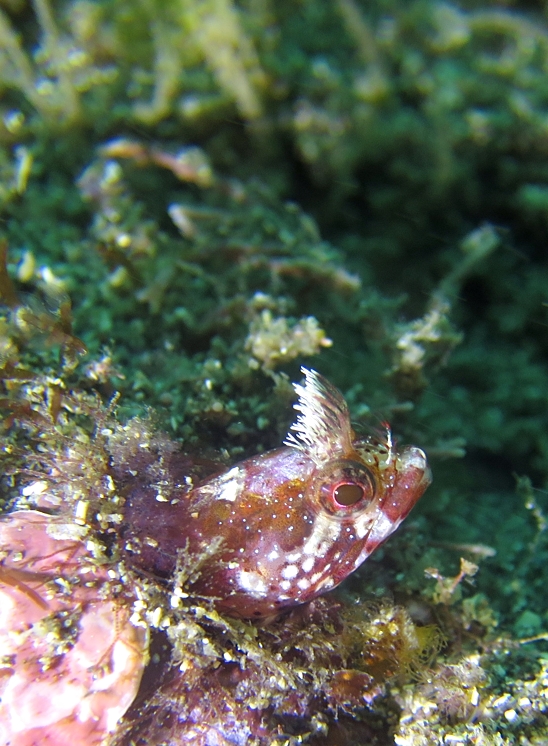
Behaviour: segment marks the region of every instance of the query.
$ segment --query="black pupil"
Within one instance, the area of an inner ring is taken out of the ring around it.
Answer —
[[[341,484],[334,490],[333,497],[337,503],[342,506],[353,506],[361,500],[364,494],[363,488],[357,484]]]

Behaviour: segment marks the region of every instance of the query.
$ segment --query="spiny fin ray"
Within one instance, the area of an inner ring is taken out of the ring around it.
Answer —
[[[304,385],[293,384],[299,398],[294,408],[299,413],[284,442],[286,446],[298,449],[319,464],[349,454],[352,450],[353,433],[347,405],[341,393],[326,379],[315,371],[302,367],[301,371],[305,379]]]

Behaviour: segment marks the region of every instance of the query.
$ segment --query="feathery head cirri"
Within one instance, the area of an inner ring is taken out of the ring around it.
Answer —
[[[175,568],[183,552],[200,558],[198,571],[190,581],[190,592],[212,598],[217,608],[238,617],[257,618],[275,615],[285,608],[308,601],[334,587],[361,564],[402,522],[432,480],[424,452],[412,446],[396,451],[388,429],[384,441],[371,438],[357,439],[352,429],[348,409],[340,392],[317,372],[303,368],[304,385],[296,384],[298,416],[284,442],[285,447],[241,462],[222,474],[193,485],[175,455],[172,470],[180,472],[168,500],[158,502],[152,480],[147,489],[142,489],[143,477],[155,473],[153,463],[137,469],[138,479],[126,481],[126,537],[131,561],[146,571],[169,576]]]

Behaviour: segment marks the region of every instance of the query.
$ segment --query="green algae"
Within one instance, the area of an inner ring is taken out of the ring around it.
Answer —
[[[548,506],[546,192],[548,21],[544,4],[525,10],[519,2],[68,2],[3,3],[0,17],[0,203],[10,269],[20,306],[6,312],[1,331],[2,376],[10,406],[29,392],[19,383],[27,370],[63,378],[65,387],[96,391],[106,400],[121,392],[118,417],[123,420],[153,409],[161,427],[191,447],[223,453],[226,460],[279,445],[288,425],[293,380],[301,363],[317,367],[346,392],[358,429],[389,419],[401,441],[416,442],[429,451],[436,481],[417,509],[413,524],[368,563],[350,585],[353,593],[376,588],[432,607],[435,581],[424,569],[437,568],[442,577],[457,577],[461,554],[481,566],[434,619],[450,640],[449,665],[465,666],[452,671],[448,690],[485,692],[485,679],[511,698],[491,709],[497,726],[474,725],[470,700],[445,707],[435,736],[509,745],[526,723],[530,743],[543,743],[542,663],[521,666],[509,642],[480,660],[472,656],[495,639],[537,638],[538,662],[548,627],[545,598]],[[401,730],[400,744],[420,743],[419,720]],[[466,629],[467,663],[458,662],[457,630]],[[428,688],[408,690],[408,704],[430,696]],[[500,659],[514,655],[515,667],[499,671]],[[6,500],[17,490],[12,478],[6,482]],[[82,339],[87,357],[70,340]],[[8,452],[8,471],[19,462]]]

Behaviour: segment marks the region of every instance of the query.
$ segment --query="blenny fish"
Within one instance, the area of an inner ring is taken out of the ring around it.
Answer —
[[[352,428],[348,407],[341,393],[316,371],[303,368],[304,384],[293,384],[299,399],[295,405],[298,415],[285,440],[282,448],[253,457],[209,478],[202,478],[192,460],[168,448],[161,455],[145,448],[133,458],[132,468],[120,467],[114,478],[125,499],[122,549],[130,565],[142,572],[169,579],[186,556],[196,558],[196,570],[184,590],[190,594],[210,598],[217,609],[242,619],[273,617],[289,607],[307,602],[342,583],[401,524],[432,479],[424,451],[412,445],[397,451],[387,426],[384,438],[357,438]]]

